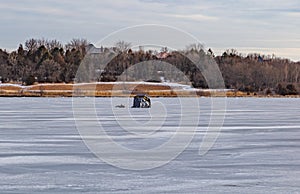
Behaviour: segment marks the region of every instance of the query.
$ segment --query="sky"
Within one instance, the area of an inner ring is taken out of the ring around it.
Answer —
[[[67,43],[73,38],[84,38],[92,43],[96,43],[108,35],[120,29],[137,25],[150,24],[167,25],[188,32],[202,42],[206,48],[212,48],[218,55],[228,49],[233,48],[242,53],[253,53],[274,54],[280,57],[288,58],[294,61],[300,61],[300,0],[294,0],[205,0],[91,0],[0,0],[0,48],[10,50],[16,49],[20,43],[24,43],[29,38],[57,39],[63,43]]]

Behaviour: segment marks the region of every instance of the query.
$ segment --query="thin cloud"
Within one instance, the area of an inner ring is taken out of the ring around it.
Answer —
[[[5,3],[7,4],[2,4],[0,5],[0,9],[2,9],[6,11],[18,12],[19,13],[25,12],[31,14],[29,15],[38,14],[48,15],[61,16],[71,16],[75,15],[71,12],[66,10],[67,9],[62,9],[54,7],[46,6],[36,6],[38,5],[32,6],[25,6],[21,4],[11,3]]]
[[[300,52],[300,48],[275,48],[267,47],[269,48],[253,47],[235,47],[236,50],[244,55],[246,55],[252,53],[257,53],[261,54],[268,55],[272,56],[274,54],[276,57],[287,58],[295,62],[300,61],[300,57],[298,53]],[[216,54],[220,55],[226,50],[231,48],[219,47],[218,48],[212,47],[212,49]]]
[[[248,47],[290,48],[291,47],[299,48],[300,30],[298,22],[300,15],[300,0],[287,0],[283,3],[281,0],[242,0],[238,1],[232,0],[225,1],[221,0],[216,1],[194,0],[130,0],[126,1],[122,0],[92,0],[88,1],[78,0],[75,1],[71,0],[11,0],[9,1],[3,1],[0,5],[0,25],[6,27],[0,32],[0,36],[6,37],[1,43],[1,48],[12,48],[28,37],[34,37],[57,38],[65,42],[74,37],[78,37],[83,36],[92,41],[100,38],[118,29],[129,26],[148,23],[169,25],[187,31],[203,41],[209,47],[229,48]]]
[[[289,12],[287,15],[291,17],[296,17],[298,20],[300,17],[300,12]]]
[[[188,15],[187,13],[187,15],[179,14],[165,14],[165,16],[181,19],[185,19],[195,21],[215,21],[219,19],[216,17],[208,16],[200,14],[192,14]]]

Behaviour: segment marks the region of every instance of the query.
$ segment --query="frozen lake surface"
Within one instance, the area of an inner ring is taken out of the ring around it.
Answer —
[[[294,99],[282,98],[278,99],[238,98],[227,98],[227,110],[224,125],[218,139],[210,151],[204,157],[198,154],[201,141],[209,119],[210,111],[210,98],[199,98],[200,108],[200,122],[194,139],[184,152],[164,166],[150,170],[140,171],[124,170],[105,163],[98,158],[88,149],[77,131],[72,110],[72,98],[0,98],[0,193],[148,193],[295,193],[300,192],[300,99]],[[111,105],[111,100],[107,98],[95,98],[96,110],[103,125],[109,135],[122,137],[120,141],[133,149],[144,149],[145,144],[139,142],[119,129],[118,123],[114,122],[114,118],[111,112],[107,110]],[[168,114],[166,125],[170,130],[178,125],[179,103],[176,98],[153,98],[153,110],[163,104]],[[147,141],[148,146],[155,146],[165,140],[173,131],[156,131],[153,145]],[[139,112],[139,122],[147,122],[149,110],[134,110]],[[128,115],[121,111],[117,113],[120,118],[126,119]],[[114,102],[119,101],[115,97]],[[195,107],[191,103],[190,108]]]

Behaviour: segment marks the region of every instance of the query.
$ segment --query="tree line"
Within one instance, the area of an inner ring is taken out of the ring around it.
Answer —
[[[36,82],[43,83],[59,83],[63,82],[68,83],[76,81],[80,82],[103,81],[114,81],[122,79],[128,81],[150,81],[159,82],[163,78],[173,82],[183,82],[181,72],[185,75],[194,87],[201,88],[209,88],[205,77],[202,72],[209,67],[204,65],[199,68],[193,62],[189,56],[197,56],[203,60],[203,64],[209,64],[210,59],[216,61],[223,76],[226,88],[247,92],[263,92],[267,94],[275,93],[284,95],[293,94],[298,94],[299,84],[300,62],[294,62],[287,59],[279,58],[273,55],[269,56],[258,54],[254,54],[242,55],[233,49],[227,50],[220,56],[216,56],[212,50],[205,51],[201,45],[197,44],[189,45],[185,50],[177,51],[169,51],[168,48],[164,48],[160,51],[146,50],[142,48],[132,50],[130,43],[123,41],[119,41],[111,48],[97,48],[84,39],[74,39],[64,45],[56,40],[34,39],[29,39],[24,44],[20,44],[17,50],[9,52],[0,48],[0,80],[2,83],[9,82],[15,82],[30,85]],[[87,66],[79,66],[83,63],[87,63]],[[82,68],[79,72],[77,68]]]

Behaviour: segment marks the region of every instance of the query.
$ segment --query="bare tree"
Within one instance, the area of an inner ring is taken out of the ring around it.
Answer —
[[[119,52],[125,52],[129,50],[131,46],[131,43],[123,41],[119,41],[115,43],[115,46]]]
[[[48,40],[47,42],[46,40],[46,45],[45,45],[48,50],[51,50],[55,48],[60,48],[58,49],[63,48],[63,45],[57,40]]]
[[[186,47],[186,51],[190,52],[189,51],[199,52],[204,50],[204,45],[199,43],[194,43],[192,44],[191,44]]]
[[[55,48],[63,48],[63,45],[57,40],[48,40],[43,38],[41,39],[32,39],[34,38],[30,39],[25,42],[25,46],[26,50],[30,51],[34,51],[38,49],[39,47],[44,46],[49,50],[51,50]]]
[[[30,39],[25,42],[25,46],[26,50],[31,51],[37,50],[38,46],[38,41],[35,39],[32,38]]]
[[[89,42],[85,39],[77,39],[76,38],[72,39],[69,43],[65,44],[67,45],[65,46],[67,50],[78,49],[76,50],[81,50],[89,45]]]

